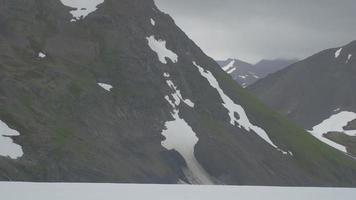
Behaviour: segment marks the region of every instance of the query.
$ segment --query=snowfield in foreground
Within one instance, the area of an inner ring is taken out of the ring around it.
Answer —
[[[274,187],[260,187],[238,186],[201,186],[179,185],[152,185],[120,184],[96,184],[42,183],[10,183],[2,182],[0,186],[1,199],[12,200],[93,200],[105,199],[106,200],[116,200],[120,199],[127,200],[198,200],[215,200],[219,199],[228,200],[234,200],[238,199],[245,200],[305,200],[309,199],[318,200],[354,200],[356,193],[356,189],[336,188],[306,188]]]

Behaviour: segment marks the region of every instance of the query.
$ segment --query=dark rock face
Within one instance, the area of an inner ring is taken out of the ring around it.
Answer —
[[[71,22],[70,9],[57,0],[0,0],[0,119],[21,133],[14,141],[22,146],[25,155],[16,160],[5,157],[0,158],[0,179],[4,180],[148,183],[177,183],[179,179],[188,181],[184,171],[188,165],[178,152],[165,149],[160,143],[165,139],[161,134],[167,121],[172,121],[172,107],[164,98],[172,92],[163,74],[168,72],[184,98],[190,99],[196,104],[193,109],[182,103],[177,106],[180,111],[179,116],[187,122],[200,140],[195,147],[195,157],[215,183],[229,184],[278,185],[356,186],[356,162],[319,142],[301,129],[267,108],[240,87],[220,69],[217,63],[207,56],[177,27],[169,16],[159,11],[152,0],[106,0],[97,10],[81,20]],[[283,155],[253,132],[231,125],[228,113],[219,94],[199,72],[193,63],[193,60],[214,75],[223,91],[235,102],[244,108],[251,122],[266,130],[271,140],[281,148],[293,152],[294,156]],[[166,41],[166,47],[178,55],[178,63],[166,58],[167,64],[160,62],[149,46],[146,38],[152,35]],[[110,92],[105,90],[96,83],[106,83],[113,86]],[[39,52],[45,53],[44,59],[38,56]],[[150,22],[151,17],[157,23],[153,26]]]
[[[254,65],[237,59],[228,59],[224,61],[217,61],[218,64],[229,74],[243,87],[246,87],[269,75],[274,73],[285,68],[292,64],[297,62],[299,60],[293,59],[284,59],[266,60],[262,60]],[[229,64],[232,64],[230,68]]]

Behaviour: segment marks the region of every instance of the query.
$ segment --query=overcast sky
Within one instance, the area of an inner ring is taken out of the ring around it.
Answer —
[[[356,39],[356,0],[155,0],[158,7],[163,11],[171,15],[182,29],[210,56],[216,59],[237,58],[251,62],[256,62],[263,58],[304,58],[324,49],[341,46],[350,42]]]

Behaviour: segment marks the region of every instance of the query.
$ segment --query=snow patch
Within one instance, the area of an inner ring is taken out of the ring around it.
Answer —
[[[192,108],[194,108],[194,104],[191,100],[187,99],[183,99],[182,95],[181,94],[180,90],[178,90],[174,83],[170,80],[166,80],[167,85],[174,91],[171,95],[173,97],[174,101],[174,103],[172,103],[176,106],[179,106],[182,100],[186,105],[187,105]],[[169,75],[168,77],[170,77]]]
[[[236,72],[236,67],[233,68],[226,73],[230,74],[234,72],[235,70]]]
[[[319,124],[313,127],[313,128],[310,132],[313,136],[332,147],[341,151],[347,153],[346,147],[324,137],[324,134],[331,132],[343,133],[350,136],[356,136],[356,130],[344,130],[344,127],[350,122],[356,119],[356,113],[346,111],[342,111],[329,117],[329,118],[325,120]]]
[[[340,56],[341,52],[343,49],[344,48],[342,48],[338,49],[335,53],[335,58],[338,58]]]
[[[239,75],[240,78],[245,79],[249,76],[248,75],[242,76],[244,75]]]
[[[61,0],[61,1],[64,5],[76,9],[69,12],[73,15],[71,22],[74,22],[83,19],[88,15],[93,12],[97,10],[97,6],[103,3],[105,1],[103,0]]]
[[[192,63],[198,68],[198,69],[201,75],[202,76],[206,79],[207,79],[211,86],[216,89],[220,96],[223,101],[222,105],[228,110],[229,115],[230,119],[230,123],[234,126],[236,125],[240,128],[244,128],[245,130],[250,131],[252,130],[254,132],[260,137],[272,146],[283,153],[288,153],[283,151],[274,144],[270,139],[267,133],[261,128],[250,123],[250,122],[245,111],[242,106],[239,105],[234,103],[224,92],[220,87],[218,82],[211,72],[207,70],[205,70],[195,62]],[[238,114],[239,118],[238,120],[234,114]]]
[[[292,151],[288,151],[288,154],[292,156],[294,156],[293,152]]]
[[[167,64],[167,62],[166,58],[168,58],[174,63],[178,62],[178,58],[177,54],[170,50],[166,48],[166,41],[162,40],[156,40],[154,36],[153,35],[151,36],[146,38],[148,42],[148,44],[152,51],[154,51],[157,55],[158,57],[160,62],[164,64]]]
[[[254,78],[259,79],[260,77],[255,74],[256,73],[250,72],[248,73],[254,77]]]
[[[194,103],[188,99],[183,99],[183,98],[180,92],[171,80],[168,79],[166,82],[173,92],[169,95],[165,96],[165,98],[170,105],[172,106],[173,110],[171,114],[174,120],[172,121],[167,121],[165,124],[165,128],[161,133],[165,138],[165,140],[161,142],[161,145],[168,150],[174,150],[178,152],[184,159],[187,165],[187,169],[183,170],[184,174],[191,184],[211,184],[213,183],[210,179],[209,175],[205,171],[196,159],[194,153],[194,146],[198,143],[199,139],[196,134],[185,120],[179,116],[179,106],[182,102],[192,108],[194,107]],[[164,73],[164,77],[168,78],[171,76],[167,73]],[[174,101],[170,100],[170,95],[174,100]]]
[[[179,110],[174,110],[172,114],[173,119],[175,120],[166,122],[165,125],[166,129],[161,133],[165,138],[165,140],[161,142],[162,146],[168,150],[174,150],[178,152],[184,159],[187,165],[188,170],[183,170],[186,176],[190,183],[195,184],[212,184],[212,183],[208,175],[196,159],[194,153],[194,148],[196,144],[197,144],[199,140],[195,133],[185,120],[179,117]]]
[[[113,86],[109,84],[103,83],[98,83],[99,86],[106,90],[110,92],[112,90]]]
[[[234,65],[236,61],[234,60],[233,60],[227,64],[227,65],[221,68],[225,71],[231,70],[229,69],[235,66]]]
[[[155,20],[152,18],[150,20],[152,26],[155,26],[156,24]]]
[[[39,52],[38,55],[38,57],[44,59],[42,58],[46,58],[46,54],[42,52]]]
[[[342,109],[340,108],[338,108],[334,110],[334,112],[338,112]]]
[[[346,63],[347,65],[352,57],[352,54],[349,54],[347,59]]]
[[[9,157],[12,159],[17,159],[23,156],[23,151],[21,146],[17,144],[15,144],[11,138],[11,136],[19,136],[20,134],[19,132],[15,130],[10,128],[7,124],[0,120],[0,155],[2,156]]]
[[[174,100],[174,102],[170,100],[169,96],[164,97],[166,98],[166,99],[172,106],[174,108],[178,107],[181,103],[182,102],[186,104],[188,106],[192,108],[194,108],[195,104],[189,99],[185,99],[183,98],[181,93],[180,90],[178,90],[177,86],[174,84],[172,80],[168,79],[170,76],[170,74],[166,72],[166,73],[163,74],[164,77],[167,78],[166,82],[169,87],[170,87],[173,92],[171,94]]]

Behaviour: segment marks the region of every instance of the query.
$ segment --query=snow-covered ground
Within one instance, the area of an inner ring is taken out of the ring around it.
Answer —
[[[341,151],[347,153],[346,147],[324,137],[324,134],[331,132],[335,132],[342,133],[346,134],[350,136],[356,136],[356,130],[344,130],[344,127],[350,122],[356,119],[356,113],[346,111],[342,111],[329,117],[329,118],[325,120],[319,124],[313,127],[314,128],[310,131],[310,133],[321,141],[327,144],[332,147]]]
[[[23,151],[21,146],[17,144],[16,145],[10,137],[11,136],[19,136],[20,134],[19,132],[15,130],[10,128],[7,124],[0,120],[0,156],[10,157],[11,159],[15,159],[19,158],[23,156]],[[1,194],[0,196],[1,198]]]
[[[231,98],[229,98],[221,88],[218,82],[214,76],[210,71],[205,70],[195,62],[193,62],[193,66],[194,64],[198,69],[201,75],[202,76],[207,79],[208,82],[210,83],[211,87],[215,88],[219,94],[223,102],[222,104],[228,111],[230,119],[230,123],[234,126],[236,125],[241,128],[243,128],[248,131],[252,131],[251,130],[272,146],[283,153],[283,154],[287,154],[292,155],[288,152],[286,152],[277,147],[271,140],[265,130],[251,123],[244,109],[241,105],[236,104]],[[235,114],[236,114],[240,117],[237,119]]]
[[[164,64],[167,64],[166,58],[168,58],[174,63],[178,62],[178,58],[177,54],[170,50],[166,48],[166,41],[162,40],[156,40],[154,35],[153,37],[153,35],[146,38],[148,42],[148,44],[152,51],[154,51],[157,55],[158,57],[160,62]]]
[[[73,17],[72,22],[75,21],[85,18],[88,15],[98,9],[96,7],[104,2],[104,0],[61,0],[61,2],[65,5],[69,7],[74,8],[74,10],[70,11]]]
[[[2,182],[0,185],[0,191],[1,199],[8,200],[99,200],[103,199],[108,200],[116,200],[120,199],[125,200],[219,200],[217,199],[226,200],[310,200],[354,200],[356,195],[356,189],[338,188],[307,188],[297,187],[293,188],[289,187],[261,187],[239,186],[201,186],[179,185],[147,185],[125,184],[79,184],[75,183],[71,184],[67,183],[18,183]]]

